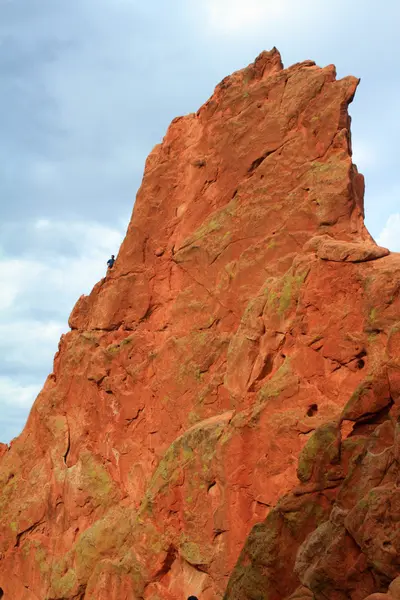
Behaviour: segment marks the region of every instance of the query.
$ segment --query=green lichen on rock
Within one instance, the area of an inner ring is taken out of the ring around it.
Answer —
[[[74,589],[77,583],[77,576],[75,570],[71,568],[62,576],[59,579],[55,577],[52,578],[52,592],[56,597],[65,598],[69,597],[71,593]]]
[[[135,336],[134,335],[130,335],[123,339],[119,342],[111,344],[106,348],[106,352],[110,358],[116,355],[131,344],[132,344],[133,341]]]
[[[97,563],[104,557],[109,556],[120,551],[124,545],[133,528],[135,516],[130,509],[122,509],[118,507],[107,512],[102,518],[97,520],[94,524],[82,533],[77,540],[73,548],[70,552],[69,559],[74,561],[77,575],[79,581],[86,581]]]
[[[153,475],[147,490],[150,499],[152,498],[164,488],[166,484],[171,483],[176,480],[178,473],[175,473],[181,464],[180,459],[181,451],[182,447],[179,440],[171,444],[164,455],[161,459]]]
[[[311,166],[312,170],[316,172],[321,173],[328,172],[331,168],[331,164],[329,163],[323,163],[318,161],[314,161]]]
[[[234,197],[225,207],[215,212],[188,238],[184,241],[181,247],[174,256],[174,260],[179,263],[186,260],[191,249],[193,249],[195,244],[198,246],[206,243],[208,245],[203,247],[211,254],[216,254],[222,251],[228,242],[226,234],[232,229],[232,219],[236,212],[236,207],[237,201]]]
[[[10,523],[10,527],[12,532],[15,533],[18,531],[18,525],[16,521],[14,521]]]
[[[50,558],[47,549],[43,546],[39,540],[30,540],[28,539],[23,546],[24,555],[27,556],[33,551],[34,559],[37,565],[39,570],[42,575],[47,575],[50,571],[52,567],[50,563]]]
[[[269,600],[272,592],[276,592],[275,583],[270,576],[276,563],[280,560],[279,546],[282,529],[284,523],[281,514],[273,509],[264,522],[254,526],[248,537],[237,564],[230,578],[224,600],[238,600],[242,598],[247,598],[253,600]]]
[[[311,478],[317,461],[325,465],[334,462],[338,457],[338,429],[337,424],[332,422],[319,427],[313,434],[303,449],[300,455],[298,464],[297,473],[299,480],[303,483],[308,482]]]
[[[342,420],[353,420],[353,415],[356,411],[357,407],[361,402],[364,396],[371,391],[372,385],[372,378],[367,378],[362,382],[360,383],[350,397],[343,410],[341,415]]]
[[[331,182],[333,183],[346,177],[346,174],[348,170],[348,164],[344,161],[338,161],[335,157],[333,159],[323,162],[317,160],[313,162],[307,176],[315,183],[319,183],[319,179],[325,186]]]
[[[190,565],[208,565],[211,561],[213,557],[213,547],[210,545],[197,543],[189,539],[186,534],[181,534],[181,540],[179,546],[180,553],[183,559],[187,561]]]
[[[371,325],[373,325],[377,322],[378,318],[378,309],[375,307],[371,307],[368,314],[368,320]]]
[[[272,279],[266,282],[264,291],[267,298],[266,309],[269,314],[274,313],[283,318],[289,309],[298,302],[299,295],[301,288],[305,281],[310,269],[306,269],[295,272],[291,270],[285,274],[282,278],[274,280]]]
[[[200,423],[171,444],[160,461],[151,479],[145,494],[145,499],[138,514],[148,513],[153,509],[154,503],[158,502],[180,479],[183,471],[186,473],[182,491],[185,495],[186,501],[186,508],[194,503],[195,498],[200,490],[205,488],[209,482],[211,465],[215,455],[217,444],[221,437],[225,427],[225,423],[205,423],[203,427]]]
[[[290,365],[290,358],[286,357],[284,362],[281,366],[271,378],[267,380],[261,389],[258,395],[258,399],[263,402],[269,399],[278,397],[286,386],[288,378],[291,372]]]
[[[90,452],[85,452],[81,454],[79,464],[79,471],[73,475],[72,480],[78,487],[86,492],[91,501],[93,507],[100,506],[104,508],[111,505],[118,496],[118,492],[116,486],[104,465],[97,460]]]
[[[309,271],[305,271],[295,274],[296,275],[289,274],[284,277],[282,289],[279,300],[279,305],[278,312],[281,317],[284,314],[292,304],[292,303],[297,301],[299,291],[304,282],[307,275]]]
[[[178,338],[172,338],[171,342],[178,357],[179,368],[176,383],[180,386],[186,386],[189,380],[192,385],[194,383],[201,384],[205,374],[213,363],[214,363],[227,346],[229,342],[228,336],[218,334],[212,329],[192,331],[189,335]]]
[[[277,505],[268,515],[264,522],[255,525],[251,531],[230,579],[224,600],[269,600],[273,598],[289,598],[290,594],[298,587],[299,581],[294,569],[297,553],[308,534],[327,520],[331,509],[331,504],[322,494],[314,493],[298,497],[290,494],[282,498]]]

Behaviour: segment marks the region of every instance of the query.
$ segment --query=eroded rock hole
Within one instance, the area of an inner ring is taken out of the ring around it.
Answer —
[[[357,369],[361,370],[362,369],[365,367],[365,362],[364,358],[366,357],[367,353],[364,351],[363,351],[359,353],[356,358],[358,359],[356,363],[356,365]]]
[[[307,416],[310,417],[314,416],[318,411],[318,405],[314,403],[310,405],[307,411]]]
[[[3,598],[4,596],[4,592],[2,588],[0,588],[0,598]]]

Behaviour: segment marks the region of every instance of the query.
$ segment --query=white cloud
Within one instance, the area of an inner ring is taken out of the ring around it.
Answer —
[[[51,224],[49,220],[47,219],[38,219],[35,223],[36,230],[37,229],[43,229],[48,228]]]
[[[246,37],[252,36],[256,32],[268,33],[269,36],[277,34],[277,26],[282,32],[286,31],[286,38],[289,34],[289,30],[298,29],[300,21],[308,29],[312,31],[316,26],[316,19],[329,13],[333,13],[333,7],[318,0],[305,0],[301,3],[295,0],[206,0],[202,5],[205,11],[206,25],[215,33]],[[337,0],[336,9],[341,2]]]
[[[52,370],[53,357],[61,334],[68,330],[67,318],[75,302],[82,293],[89,293],[94,284],[106,273],[106,261],[111,253],[116,255],[124,234],[124,228],[117,229],[96,223],[64,222],[43,218],[32,221],[28,235],[38,233],[45,248],[47,235],[49,252],[42,252],[37,259],[31,256],[12,258],[0,254],[0,355],[2,359],[0,365],[0,441],[7,441],[17,433],[46,377]],[[55,239],[64,252],[57,254],[51,251]],[[21,235],[27,234],[26,229],[21,229]]]
[[[389,248],[391,251],[400,252],[400,213],[396,213],[389,216],[385,226],[381,232],[377,240],[377,243],[382,246]]]
[[[30,408],[33,401],[40,391],[41,385],[39,384],[35,385],[31,384],[27,385],[21,385],[8,377],[0,376],[0,407],[4,407],[8,405],[26,408]]]
[[[44,266],[39,263],[31,261],[25,261],[17,259],[0,259],[0,307],[2,311],[1,320],[8,317],[4,311],[13,310],[16,304],[18,297],[25,293],[31,286],[33,281],[37,280]]]
[[[28,416],[31,407],[42,386],[42,381],[24,384],[6,376],[0,376],[0,442],[7,443],[19,434]]]
[[[24,319],[10,322],[0,322],[0,354],[2,357],[2,369],[8,368],[19,373],[23,372],[33,374],[46,371],[51,372],[52,358],[56,350],[59,339],[62,333],[66,332],[68,328],[65,322],[61,321],[42,321],[30,319]],[[52,300],[56,301],[54,295]]]
[[[279,2],[264,0],[206,0],[205,5],[207,12],[208,23],[212,29],[229,33],[245,32],[248,27],[259,27],[264,19],[273,19],[280,16],[286,12],[287,8],[284,1]]]
[[[62,312],[72,305],[79,295],[90,292],[95,282],[104,276],[106,260],[111,253],[116,254],[124,234],[122,223],[118,229],[97,223],[65,222],[41,218],[33,222],[28,230],[21,231],[21,235],[40,235],[37,246],[42,248],[34,258],[30,255],[12,259],[5,256],[0,258],[0,307],[14,315],[24,298],[23,311],[28,309],[53,312],[57,306],[62,306]],[[0,324],[3,318],[9,321],[3,312]],[[53,251],[56,246],[59,252]]]
[[[379,155],[373,143],[359,138],[353,139],[352,144],[353,155],[352,157],[353,161],[362,173],[364,169],[379,167]]]

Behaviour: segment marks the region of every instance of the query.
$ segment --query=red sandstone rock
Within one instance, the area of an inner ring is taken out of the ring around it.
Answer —
[[[400,257],[376,246],[363,225],[363,178],[352,163],[348,108],[359,82],[351,76],[337,81],[333,65],[321,69],[309,60],[284,70],[277,50],[260,54],[255,63],[223,80],[199,112],[173,121],[163,141],[150,153],[128,231],[113,270],[76,304],[70,318],[71,332],[61,339],[53,370],[33,407],[25,430],[0,460],[0,584],[6,598],[176,600],[195,594],[203,600],[222,598],[230,577],[226,599],[363,599],[374,593],[385,593],[398,572],[397,492],[400,400]]]
[[[0,443],[0,458],[7,452],[8,448],[8,446],[6,444]]]
[[[326,235],[324,236],[317,236],[311,239],[305,246],[305,250],[310,249],[315,250],[317,256],[322,259],[338,262],[363,262],[380,258],[389,255],[389,250],[378,246],[371,242],[367,242],[357,243],[332,239]]]

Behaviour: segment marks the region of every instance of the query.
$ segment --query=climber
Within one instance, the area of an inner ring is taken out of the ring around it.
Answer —
[[[110,270],[113,266],[115,261],[115,257],[113,254],[110,259],[107,262],[108,267]]]

